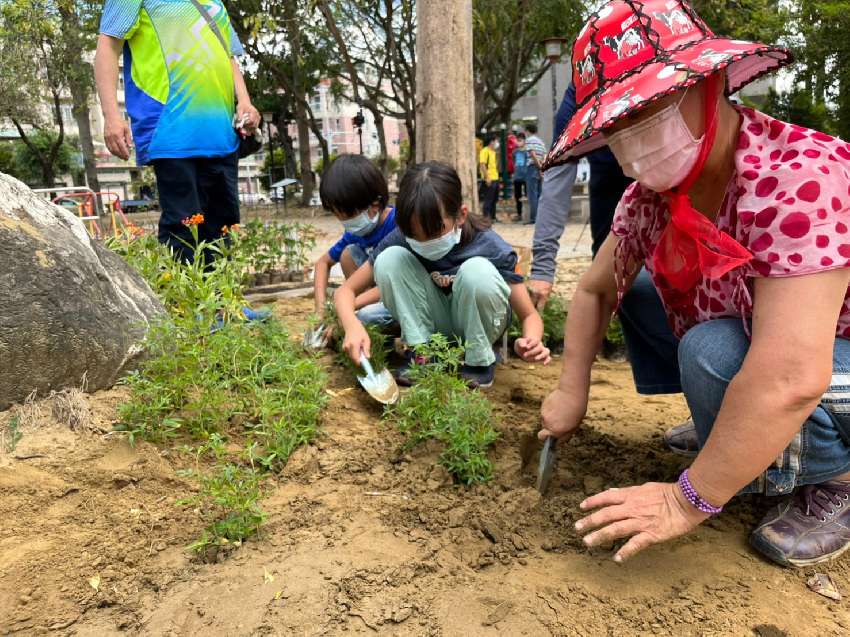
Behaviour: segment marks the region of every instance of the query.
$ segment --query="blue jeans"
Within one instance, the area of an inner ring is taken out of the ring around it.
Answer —
[[[380,327],[388,327],[396,323],[388,309],[380,302],[362,307],[356,314],[359,320],[365,325],[376,325]],[[355,244],[351,244],[345,248],[344,252],[348,252],[355,264],[358,268],[368,261],[369,255],[364,248]]]
[[[529,220],[532,224],[536,222],[541,186],[541,174],[535,167],[528,166],[526,176],[526,190],[529,207]]]
[[[623,301],[620,313],[637,389],[641,394],[684,393],[692,414],[701,447],[705,444],[721,406],[728,385],[741,368],[750,345],[741,320],[736,318],[714,320],[692,327],[681,341],[677,340],[668,326],[661,302],[645,270],[638,277]],[[829,390],[780,458],[763,474],[740,492],[773,495],[789,494],[796,486],[820,483],[850,471],[850,341],[836,337],[833,358],[833,380]]]
[[[678,357],[679,342],[668,325],[664,308],[648,273],[644,269],[637,277],[628,293],[624,297],[619,313],[637,392],[646,395],[682,393]]]
[[[836,337],[833,356],[833,378],[831,386],[819,404],[783,453],[765,473],[744,489],[741,493],[764,493],[768,495],[786,495],[798,486],[821,483],[850,471],[850,341]],[[740,319],[730,318],[706,322],[691,328],[681,340],[678,354],[683,390],[692,414],[701,447],[705,444],[721,406],[727,386],[740,369],[751,344]],[[771,423],[764,423],[766,429]]]

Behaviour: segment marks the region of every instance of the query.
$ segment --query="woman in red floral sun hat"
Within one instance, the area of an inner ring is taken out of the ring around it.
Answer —
[[[688,3],[674,0],[616,1],[604,5],[592,15],[574,43],[573,58],[578,110],[546,161],[547,168],[608,144],[625,172],[637,181],[622,197],[609,238],[577,288],[568,317],[563,370],[559,386],[544,402],[542,437],[568,438],[575,432],[587,410],[590,369],[612,314],[624,303],[649,340],[662,331],[665,314],[676,344],[664,364],[677,375],[664,386],[682,388],[693,415],[696,459],[676,482],[609,490],[587,499],[580,507],[593,513],[575,524],[589,545],[629,538],[614,556],[618,562],[653,544],[685,534],[716,513],[736,494],[794,495],[772,510],[750,536],[753,547],[782,565],[805,566],[835,557],[850,547],[850,340],[850,147],[842,141],[732,104],[727,96],[757,78],[791,62],[785,48],[716,37]],[[653,298],[664,310],[653,313]]]

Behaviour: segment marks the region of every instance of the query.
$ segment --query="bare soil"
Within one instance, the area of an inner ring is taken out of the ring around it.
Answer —
[[[198,562],[186,548],[204,526],[196,511],[176,503],[194,487],[177,473],[192,461],[178,451],[139,442],[134,448],[110,429],[123,394],[120,389],[77,398],[79,418],[71,419],[49,399],[27,409],[22,438],[13,453],[0,454],[0,635],[428,635],[850,635],[847,601],[833,602],[806,589],[806,580],[815,570],[793,571],[772,566],[748,549],[747,534],[769,504],[759,499],[743,499],[689,536],[647,551],[623,567],[611,561],[612,550],[586,550],[572,529],[580,499],[603,488],[674,479],[684,464],[662,447],[661,432],[688,416],[682,397],[639,397],[634,391],[627,363],[600,362],[595,366],[589,418],[578,436],[561,450],[551,488],[544,498],[533,489],[539,445],[534,439],[541,401],[558,377],[558,361],[548,368],[511,361],[499,369],[495,387],[487,393],[495,405],[501,437],[491,452],[496,468],[493,483],[472,488],[458,487],[436,463],[438,448],[426,446],[402,454],[402,438],[328,355],[330,401],[319,440],[297,451],[282,475],[268,482],[263,506],[270,516],[261,534],[213,565]],[[275,310],[297,330],[311,310],[310,299],[281,302]],[[840,590],[850,592],[850,559],[845,558],[817,569],[831,576]],[[575,278],[568,270],[561,284],[568,287]]]

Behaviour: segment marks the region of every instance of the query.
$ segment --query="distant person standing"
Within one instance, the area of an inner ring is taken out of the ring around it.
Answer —
[[[515,171],[514,158],[514,152],[518,145],[518,128],[514,127],[512,131],[507,136],[506,143],[507,169],[508,175],[512,177]]]
[[[528,152],[526,149],[526,137],[524,133],[520,132],[516,134],[516,145],[512,156],[514,169],[513,174],[513,184],[514,196],[516,204],[516,221],[522,221],[523,207],[522,202],[522,198],[526,189],[526,181],[528,161]]]
[[[496,151],[498,147],[496,137],[493,134],[485,139],[485,145],[482,149],[479,156],[479,167],[482,179],[481,196],[483,215],[488,218],[494,221],[496,220],[496,208],[499,191],[499,180],[498,163]]]
[[[239,223],[238,158],[240,138],[254,133],[260,122],[260,115],[252,103],[235,57],[244,53],[221,0],[106,0],[104,7],[95,62],[95,74],[105,122],[105,140],[110,153],[127,161],[134,140],[137,164],[154,166],[162,212],[159,224],[159,241],[170,246],[179,258],[191,260],[194,252],[186,245],[193,237],[182,221],[200,212],[205,218],[199,229],[199,240],[210,241],[223,237],[223,227]],[[132,126],[132,135],[117,102],[118,59],[123,49],[126,104]]]
[[[537,135],[537,124],[531,123],[526,126],[526,149],[529,161],[526,170],[526,185],[528,202],[530,211],[528,225],[532,225],[536,222],[542,179],[540,169],[547,152],[544,142]]]

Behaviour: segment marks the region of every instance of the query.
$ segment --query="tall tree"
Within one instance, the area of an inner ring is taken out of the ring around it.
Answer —
[[[0,115],[10,120],[39,167],[42,185],[47,188],[55,186],[58,162],[65,139],[65,128],[62,116],[62,94],[67,88],[67,80],[56,43],[58,39],[56,24],[50,20],[48,3],[36,0],[11,0],[0,5]],[[47,144],[35,144],[37,136],[48,140]]]
[[[235,29],[251,59],[273,78],[277,90],[286,93],[292,101],[298,131],[303,202],[308,205],[314,185],[309,154],[311,132],[318,142],[324,166],[328,164],[329,146],[324,134],[322,120],[313,110],[310,100],[322,79],[335,76],[335,53],[321,48],[327,37],[316,32],[319,26],[311,0],[230,0],[225,2]]]
[[[77,127],[87,181],[90,188],[97,193],[101,190],[99,180],[91,126],[90,107],[94,89],[93,70],[87,54],[95,50],[101,2],[86,0],[57,0],[56,7],[58,14],[57,52],[61,57],[61,61],[72,102],[72,111]]]
[[[414,0],[316,0],[316,5],[322,16],[332,39],[331,45],[338,51],[342,62],[339,71],[339,92],[372,114],[377,130],[380,152],[377,163],[384,173],[388,172],[387,142],[384,127],[384,118],[391,117],[404,121],[410,139],[415,141],[416,50],[416,13]]]
[[[489,128],[496,124],[509,124],[513,108],[517,101],[536,85],[551,66],[543,54],[542,42],[544,38],[556,36],[573,39],[583,23],[585,8],[582,0],[474,0],[474,56],[476,111],[476,129]]]
[[[775,0],[736,0],[732,2],[725,0],[693,0],[693,7],[716,34],[734,38],[769,43],[776,43],[789,34],[789,12],[786,6]]]
[[[833,131],[845,140],[850,139],[850,0],[801,0],[794,5],[793,22],[796,37],[792,41],[799,61],[796,78],[814,98],[819,103],[832,107],[834,118]]]

